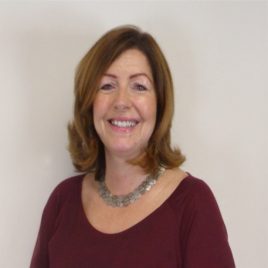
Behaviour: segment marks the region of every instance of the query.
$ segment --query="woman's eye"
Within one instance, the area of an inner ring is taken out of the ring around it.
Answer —
[[[109,83],[101,85],[100,89],[103,90],[109,90],[114,88],[114,86],[112,84]]]
[[[135,83],[134,86],[134,88],[140,91],[146,91],[147,89],[148,88],[143,85],[138,83]]]

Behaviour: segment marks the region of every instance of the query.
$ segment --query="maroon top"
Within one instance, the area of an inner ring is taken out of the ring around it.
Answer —
[[[228,243],[226,229],[217,204],[212,192],[205,182],[190,175],[184,179],[171,195],[161,206],[140,222],[126,230],[115,234],[105,234],[95,229],[87,219],[82,206],[81,197],[81,186],[84,175],[79,175],[68,179],[59,184],[51,195],[45,207],[37,240],[32,259],[30,268],[121,268],[125,267],[130,268],[234,268],[235,266],[232,254]]]

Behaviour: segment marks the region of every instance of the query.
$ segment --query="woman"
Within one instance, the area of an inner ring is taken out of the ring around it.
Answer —
[[[80,267],[98,267],[183,268],[235,267],[231,251],[228,243],[226,230],[217,204],[209,187],[201,180],[193,177],[179,168],[185,159],[179,150],[170,147],[170,131],[173,112],[173,88],[171,74],[165,58],[153,37],[132,26],[125,26],[113,29],[100,38],[84,57],[77,68],[75,83],[75,104],[74,119],[69,125],[70,151],[74,166],[83,174],[68,179],[59,184],[51,195],[43,213],[40,229],[30,268],[53,267],[57,268]]]

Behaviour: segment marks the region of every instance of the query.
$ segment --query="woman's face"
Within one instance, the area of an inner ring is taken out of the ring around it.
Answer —
[[[130,159],[140,154],[146,147],[154,129],[156,118],[156,96],[152,74],[150,66],[146,57],[142,52],[136,49],[129,49],[121,54],[111,65],[102,77],[96,97],[93,104],[93,115],[94,125],[97,132],[105,147],[106,153]]]

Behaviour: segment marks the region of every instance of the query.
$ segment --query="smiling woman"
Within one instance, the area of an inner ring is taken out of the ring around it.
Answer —
[[[78,66],[75,81],[75,101],[74,118],[68,126],[70,146],[69,147],[74,166],[83,174],[67,179],[58,185],[51,195],[44,210],[39,233],[30,268],[54,267],[58,268],[75,267],[85,267],[172,268],[231,268],[235,267],[228,241],[226,229],[214,196],[207,184],[179,168],[185,159],[179,149],[172,148],[170,142],[170,131],[174,107],[172,78],[164,56],[153,37],[133,26],[123,26],[110,31],[100,38],[84,57]]]
[[[120,27],[110,31],[100,38],[82,59],[77,69],[75,83],[75,92],[76,96],[75,105],[75,117],[73,123],[69,124],[70,150],[75,167],[80,171],[95,171],[96,180],[105,172],[103,145],[93,123],[93,105],[95,98],[112,88],[113,96],[115,91],[120,93],[119,97],[125,93],[123,89],[126,78],[121,76],[129,76],[128,87],[133,90],[128,90],[130,96],[139,92],[143,97],[139,97],[140,100],[149,95],[155,95],[157,108],[156,113],[156,121],[154,130],[144,151],[131,160],[131,163],[141,165],[146,172],[156,173],[161,162],[170,168],[179,166],[184,162],[184,158],[179,149],[170,147],[170,129],[174,109],[173,86],[172,79],[168,65],[164,56],[160,48],[154,39],[150,34],[140,32],[134,26]],[[156,109],[155,105],[148,107],[145,102],[143,109]],[[147,88],[146,94],[142,89]],[[108,98],[102,98],[102,102]],[[118,74],[112,71],[121,72]]]

